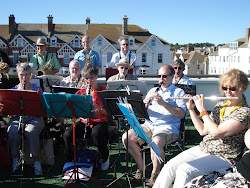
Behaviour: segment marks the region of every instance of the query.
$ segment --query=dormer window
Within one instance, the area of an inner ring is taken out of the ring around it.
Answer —
[[[129,45],[132,46],[134,45],[134,40],[130,39],[129,41]]]
[[[23,39],[22,38],[18,38],[17,41],[17,46],[19,47],[23,47]]]
[[[78,39],[74,39],[74,47],[80,47],[80,40]]]
[[[229,46],[230,50],[238,50],[238,42],[230,42],[230,48]]]
[[[151,46],[156,46],[156,41],[153,39],[151,42]]]
[[[102,39],[98,39],[98,46],[101,46],[102,44]]]

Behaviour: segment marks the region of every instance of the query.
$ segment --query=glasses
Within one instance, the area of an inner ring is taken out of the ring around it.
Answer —
[[[92,76],[88,77],[85,77],[86,80],[88,80],[96,78],[96,76]]]
[[[229,89],[231,91],[236,91],[237,89],[237,87],[233,87],[227,86],[229,87],[223,86],[221,88],[222,90],[227,91]]]
[[[166,78],[171,75],[158,75],[158,78],[162,78],[160,77]]]
[[[179,69],[180,70],[184,69],[181,67],[174,67],[175,70]]]
[[[128,70],[128,67],[119,67],[122,69]]]
[[[127,43],[126,44],[122,44],[122,45],[126,46],[130,45]]]

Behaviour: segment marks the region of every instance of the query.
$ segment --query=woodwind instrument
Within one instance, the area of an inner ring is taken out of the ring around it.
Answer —
[[[89,52],[85,61],[85,63],[84,68],[89,65],[91,65],[90,58],[94,47],[92,47]]]
[[[51,63],[51,62],[53,55],[52,53],[51,56],[48,62],[45,63],[42,67],[37,70],[38,76],[43,75],[45,75],[45,70],[50,70],[53,66]]]
[[[159,84],[156,89],[155,92],[158,92],[161,87],[161,85],[164,83],[163,82],[159,83]],[[147,103],[145,107],[148,108],[151,103],[152,103],[153,99],[152,97],[148,103]]]
[[[134,53],[133,55],[135,56],[133,60],[130,64],[131,68],[133,66],[137,58],[137,57]],[[131,52],[131,54],[132,54],[132,53]]]
[[[237,97],[223,97],[212,96],[208,97],[204,97],[204,99],[209,100],[236,100],[239,98]],[[193,97],[189,97],[179,96],[174,96],[172,97],[167,98],[170,99],[185,99],[183,100],[193,99]]]

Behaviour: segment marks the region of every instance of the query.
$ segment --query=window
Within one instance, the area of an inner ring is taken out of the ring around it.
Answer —
[[[250,62],[250,55],[249,57],[249,64]]]
[[[132,39],[129,40],[129,45],[132,46],[134,45],[134,40]]]
[[[17,38],[17,46],[19,47],[23,47],[23,39],[19,38],[18,40]]]
[[[109,63],[111,61],[112,57],[112,52],[107,52],[107,63]]]
[[[147,62],[147,54],[146,53],[142,53],[142,62]]]
[[[56,47],[56,41],[57,43],[56,39],[51,39],[51,47]]]
[[[162,63],[163,61],[163,55],[164,54],[160,53],[158,55],[158,63]]]
[[[229,49],[232,50],[237,50],[238,48],[238,42],[230,42],[230,46]]]
[[[221,62],[221,56],[219,56],[219,62]]]
[[[213,69],[212,66],[210,71],[212,72],[210,73],[213,73]]]
[[[74,47],[80,47],[80,40],[78,39],[74,39]]]
[[[151,41],[151,46],[156,46],[156,41],[154,40]]]
[[[240,63],[240,56],[238,56],[238,63]]]
[[[145,69],[141,69],[141,70],[140,74],[145,75],[147,71]]]
[[[31,53],[27,53],[27,62],[30,62],[30,60],[33,56],[35,54]]]
[[[102,39],[98,39],[98,46],[101,46],[102,44]]]
[[[69,65],[70,61],[69,57],[69,53],[64,53],[64,65]]]
[[[226,56],[226,62],[228,62],[228,56]]]
[[[234,56],[234,62],[236,62],[236,56]]]
[[[197,68],[198,69],[200,69],[200,65],[198,63]]]
[[[13,52],[13,62],[15,66],[19,61],[19,52]]]
[[[223,62],[225,62],[225,56],[223,56]]]
[[[216,67],[214,67],[214,73],[216,73]]]

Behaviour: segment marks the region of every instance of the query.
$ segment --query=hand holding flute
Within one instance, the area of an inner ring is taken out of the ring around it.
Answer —
[[[156,89],[154,93],[151,97],[144,99],[143,103],[144,102],[145,103],[145,107],[148,108],[149,106],[150,104],[151,106],[152,101],[155,100],[160,104],[159,102],[161,102],[161,100],[164,102],[161,96],[157,93],[161,87],[161,85],[164,83],[163,82],[159,83],[159,84]]]

